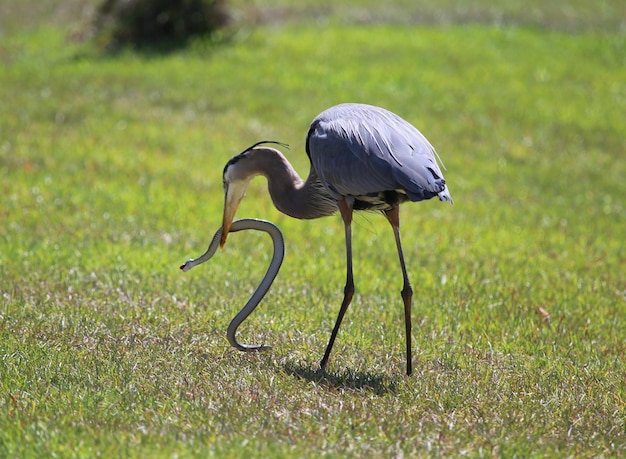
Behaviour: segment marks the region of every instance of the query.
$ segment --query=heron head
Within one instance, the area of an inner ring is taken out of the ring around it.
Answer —
[[[264,144],[275,144],[287,147],[289,145],[278,142],[265,140],[256,143],[232,158],[227,163],[223,172],[223,181],[225,196],[222,230],[220,245],[221,248],[225,244],[233,220],[240,203],[252,178],[262,173],[259,166],[260,157],[256,154],[263,149],[256,148]]]

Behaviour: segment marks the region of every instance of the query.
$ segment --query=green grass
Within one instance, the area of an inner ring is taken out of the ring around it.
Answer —
[[[4,15],[0,48],[0,367],[0,457],[243,457],[457,457],[616,457],[626,454],[626,287],[625,210],[626,41],[617,0],[593,9],[560,10],[557,2],[539,2],[526,12],[514,1],[501,6],[507,25],[496,25],[497,10],[485,5],[472,17],[455,2],[445,3],[438,17],[453,19],[428,25],[401,20],[402,2],[388,9],[387,24],[363,23],[355,12],[377,7],[355,1],[342,8],[320,5],[326,22],[298,19],[298,11],[289,1],[276,4],[288,13],[284,22],[242,27],[228,44],[197,44],[185,52],[163,56],[100,56],[87,45],[67,41],[67,12],[56,2],[40,2],[40,14],[56,18],[52,23],[29,16],[21,29],[21,14]],[[280,215],[272,206],[262,179],[253,183],[237,216],[269,218],[281,227],[287,242],[286,260],[268,296],[240,330],[241,341],[272,343],[270,351],[248,355],[229,348],[225,328],[259,281],[271,254],[269,240],[251,232],[235,234],[213,260],[185,274],[177,270],[181,262],[202,252],[220,222],[222,201],[221,171],[225,162],[248,145],[266,138],[291,143],[288,157],[303,176],[309,170],[303,141],[311,118],[326,107],[347,100],[383,105],[416,124],[435,145],[445,163],[454,207],[431,201],[402,207],[403,238],[414,288],[414,376],[404,377],[404,343],[399,271],[390,229],[382,216],[364,213],[354,220],[356,297],[347,314],[325,375],[316,372],[341,300],[344,277],[343,228],[339,217],[303,222]],[[23,3],[2,1],[3,12]]]

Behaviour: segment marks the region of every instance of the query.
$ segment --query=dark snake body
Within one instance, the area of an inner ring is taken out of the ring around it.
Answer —
[[[232,346],[242,351],[251,351],[267,349],[272,346],[266,345],[250,345],[239,343],[236,339],[236,331],[243,321],[249,316],[262,300],[276,277],[281,266],[284,256],[284,239],[279,228],[269,221],[257,219],[241,219],[233,222],[230,228],[229,232],[236,232],[251,229],[266,232],[271,236],[273,243],[273,257],[264,277],[255,291],[248,301],[236,316],[232,320],[227,329],[227,339]],[[219,228],[212,239],[206,252],[197,258],[188,260],[179,268],[184,271],[187,271],[194,267],[207,261],[213,257],[219,246],[223,228]]]

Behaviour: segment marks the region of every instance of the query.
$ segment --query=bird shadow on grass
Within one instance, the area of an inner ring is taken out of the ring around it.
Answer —
[[[292,363],[287,363],[284,367],[286,373],[300,379],[308,381],[329,389],[341,389],[364,390],[371,392],[377,395],[383,395],[396,392],[396,383],[384,375],[367,372],[346,370],[343,372],[331,372],[324,370],[318,368],[314,369],[310,367]]]

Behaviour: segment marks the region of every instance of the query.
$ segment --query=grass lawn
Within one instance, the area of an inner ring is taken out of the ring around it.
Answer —
[[[470,9],[462,2],[390,2],[383,12],[375,1],[329,2],[234,2],[241,26],[225,44],[196,43],[179,53],[99,55],[90,45],[70,40],[81,30],[79,1],[45,0],[27,10],[24,1],[0,1],[0,457],[443,457],[617,457],[626,454],[626,101],[626,42],[623,1],[587,2],[504,2],[500,8],[479,1]],[[177,266],[202,252],[222,220],[222,168],[229,158],[256,141],[270,138],[291,144],[287,156],[303,177],[309,170],[303,142],[310,122],[321,110],[345,100],[385,106],[415,124],[438,149],[455,204],[451,207],[435,200],[402,206],[403,243],[415,291],[413,311],[414,375],[404,376],[404,333],[400,275],[391,231],[382,215],[358,214],[353,225],[356,295],[344,321],[325,374],[317,370],[341,301],[345,273],[343,227],[339,216],[313,221],[296,221],[274,210],[262,178],[252,183],[237,216],[269,219],[280,227],[286,239],[286,258],[271,291],[239,332],[241,342],[273,344],[267,352],[244,354],[231,348],[225,338],[226,327],[260,281],[272,251],[268,238],[250,231],[231,235],[225,248],[209,262],[185,274]]]

